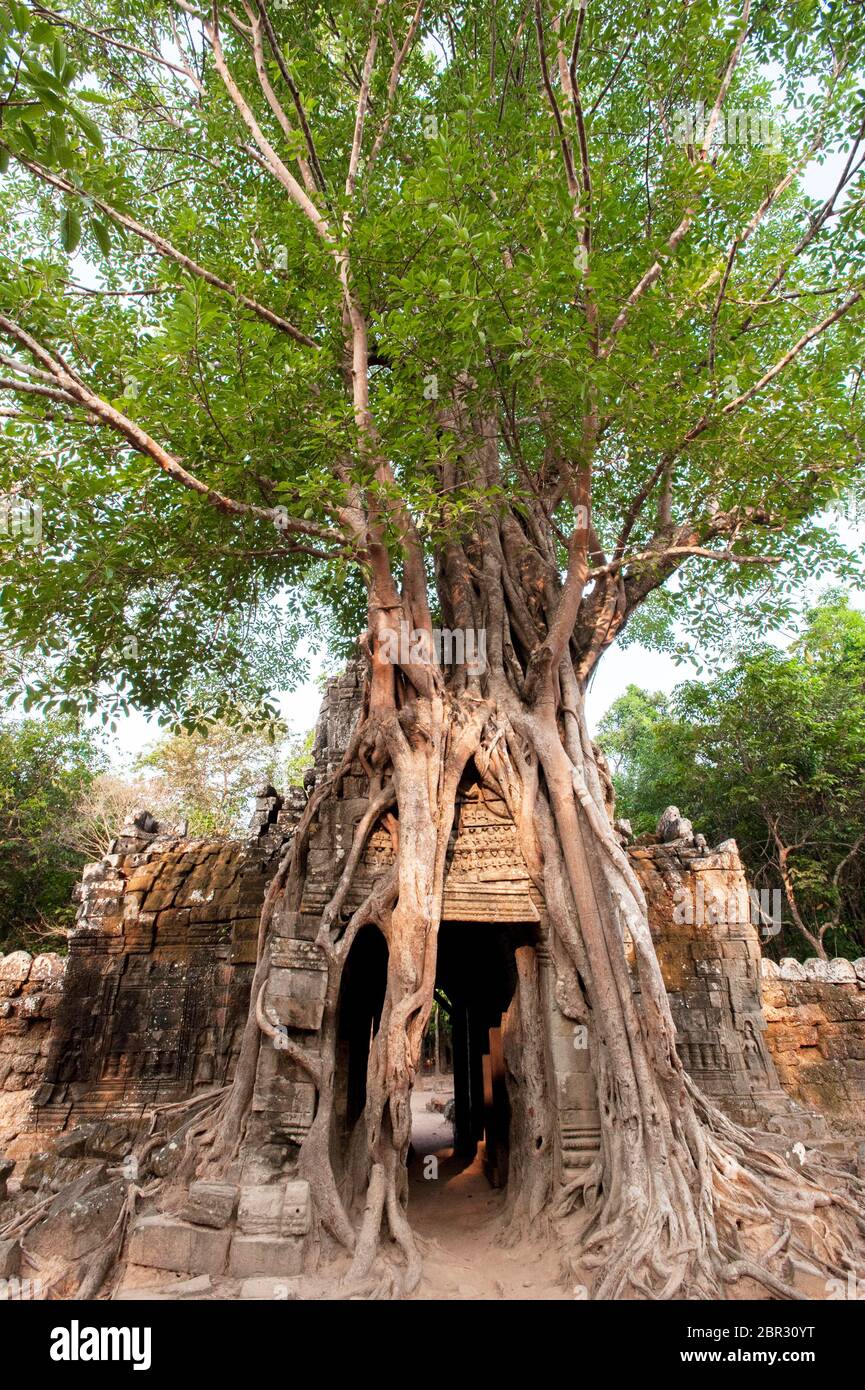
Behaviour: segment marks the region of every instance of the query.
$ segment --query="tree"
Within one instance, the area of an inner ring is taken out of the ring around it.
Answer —
[[[617,813],[630,820],[635,835],[654,832],[661,811],[667,806],[681,800],[687,814],[693,818],[699,815],[690,798],[693,793],[692,778],[688,775],[696,760],[699,749],[699,735],[687,724],[673,715],[671,699],[661,692],[650,693],[632,684],[610,706],[599,724],[598,742],[609,762],[615,788]]]
[[[101,772],[87,785],[77,801],[69,821],[63,832],[64,841],[71,848],[86,857],[87,862],[97,861],[110,852],[112,842],[119,835],[124,824],[137,810],[145,807],[159,818],[165,811],[152,786],[143,779],[132,779],[114,772]]]
[[[103,760],[94,736],[80,730],[69,718],[37,719],[6,719],[0,722],[0,951],[31,944],[42,935],[62,936],[73,915],[71,893],[85,859],[69,847],[66,835],[83,790],[91,784]]]
[[[43,534],[12,537],[22,582],[5,585],[2,616],[10,641],[50,656],[51,678],[30,685],[31,701],[169,709],[195,718],[239,703],[252,710],[291,677],[294,639],[314,631],[345,647],[361,632],[370,667],[363,713],[349,749],[369,771],[369,803],[317,939],[329,963],[322,1068],[285,1040],[319,1092],[316,1117],[301,1156],[321,1222],[352,1252],[352,1287],[367,1288],[385,1222],[402,1253],[401,1287],[416,1285],[421,1263],[402,1201],[411,1086],[432,1001],[445,859],[458,783],[469,764],[508,801],[551,918],[562,996],[590,1029],[603,1124],[601,1160],[571,1192],[575,1258],[595,1275],[595,1296],[714,1294],[748,1270],[778,1291],[784,1283],[750,1261],[744,1227],[784,1212],[804,1235],[824,1188],[763,1154],[713,1108],[683,1072],[641,890],[611,830],[584,713],[584,687],[606,647],[623,633],[669,642],[674,618],[705,639],[720,635],[731,605],[758,624],[789,599],[789,586],[845,555],[817,516],[854,484],[861,455],[863,30],[849,5],[593,0],[562,13],[495,0],[454,10],[434,1],[291,7],[246,0],[239,6],[73,0],[63,14],[19,5],[7,9],[2,148],[10,163],[3,206],[4,475],[19,508],[26,467]],[[367,921],[381,929],[390,951],[387,996],[373,1047],[365,1118],[369,1192],[359,1229],[336,1191],[328,1150],[336,999],[350,943]],[[202,1144],[217,1170],[242,1141],[266,1016],[257,1007],[269,967],[262,951],[234,1087]],[[399,838],[398,863],[346,925],[339,912],[367,835],[385,812]],[[341,784],[340,771],[317,788],[262,911],[265,943],[276,903],[299,906],[307,829]],[[435,627],[484,637],[483,663],[453,665],[436,652]],[[524,1196],[532,1220],[551,1198],[550,1146],[540,1146]],[[842,149],[825,198],[808,196],[803,172]],[[830,1252],[840,1258],[845,1215],[832,1196]],[[629,932],[636,951],[636,993],[622,943]]]
[[[242,832],[248,823],[252,799],[259,784],[281,781],[282,766],[287,756],[282,747],[281,729],[241,730],[225,722],[209,724],[206,731],[183,732],[167,735],[137,760],[136,768],[156,774],[150,779],[150,787],[164,816],[176,821],[187,820],[190,834],[197,836],[228,836]]]
[[[167,830],[185,823],[189,835],[207,837],[242,835],[247,828],[254,792],[264,782],[275,782],[277,790],[302,785],[303,770],[309,765],[312,734],[287,736],[281,727],[238,731],[233,725],[217,721],[200,730],[163,735],[155,745],[134,760],[133,775],[102,771],[85,787],[64,834],[65,843],[94,861],[105,856],[130,815],[144,808]]]
[[[735,835],[755,885],[783,889],[789,916],[810,952],[825,958],[827,935],[836,948],[860,954],[863,946],[863,854],[865,835],[862,777],[865,755],[865,617],[836,592],[811,609],[804,632],[786,654],[764,644],[740,655],[727,672],[708,683],[688,682],[678,687],[669,700],[631,688],[609,710],[601,726],[601,745],[612,753],[622,809],[635,817],[635,828],[650,829],[663,806],[678,796],[698,829],[714,839]]]

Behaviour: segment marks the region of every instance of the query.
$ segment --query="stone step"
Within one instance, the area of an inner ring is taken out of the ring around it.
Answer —
[[[180,1273],[217,1276],[225,1270],[231,1238],[231,1231],[198,1226],[163,1215],[141,1217],[136,1223],[131,1234],[129,1257],[130,1263]]]

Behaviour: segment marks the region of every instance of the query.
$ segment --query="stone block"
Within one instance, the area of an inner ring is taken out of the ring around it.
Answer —
[[[806,977],[805,971],[801,963],[793,958],[782,958],[779,964],[779,977],[786,980],[804,980]]]
[[[174,887],[166,889],[153,889],[148,893],[143,905],[147,911],[158,912],[171,906],[174,902],[175,892]]]
[[[297,1275],[301,1272],[303,1256],[303,1240],[298,1237],[279,1237],[268,1235],[235,1235],[231,1245],[228,1276],[241,1279],[257,1276],[281,1277]]]
[[[227,1230],[216,1230],[192,1225],[167,1216],[142,1217],[133,1229],[130,1244],[130,1262],[148,1267],[164,1269],[179,1273],[220,1275],[224,1270],[232,1234]]]
[[[803,969],[806,979],[822,982],[827,982],[830,978],[829,970],[830,962],[816,958],[808,958],[803,964]]]
[[[284,1188],[280,1185],[267,1185],[263,1186],[245,1186],[241,1188],[238,1215],[238,1228],[244,1235],[279,1234],[284,1200]]]
[[[99,1157],[115,1160],[124,1159],[131,1148],[131,1134],[129,1126],[122,1122],[100,1121],[94,1125],[87,1141],[87,1153]]]
[[[50,1207],[46,1219],[40,1223],[28,1237],[28,1249],[39,1258],[59,1257],[76,1261],[81,1260],[105,1240],[117,1222],[126,1194],[125,1184],[120,1181],[113,1181],[76,1195],[59,1194]]]
[[[59,983],[64,977],[66,966],[66,960],[55,953],[44,953],[35,957],[32,963],[29,977],[31,982],[37,982],[46,986]]]
[[[266,1001],[280,1023],[288,1027],[314,1031],[321,1027],[327,984],[327,975],[318,968],[277,968],[272,968],[268,982]],[[310,943],[293,942],[288,944],[298,946]]]
[[[81,1125],[60,1134],[54,1142],[54,1150],[60,1157],[69,1158],[79,1157],[85,1154],[87,1142],[92,1136],[95,1128],[93,1125]]]
[[[306,1180],[289,1181],[285,1186],[280,1233],[284,1236],[306,1236],[311,1229],[312,1211],[309,1184]]]
[[[21,1177],[22,1190],[35,1192],[41,1190],[59,1192],[70,1184],[81,1181],[81,1190],[94,1186],[102,1179],[106,1168],[105,1162],[95,1158],[81,1157],[65,1158],[44,1150],[31,1156]]]
[[[831,983],[856,984],[857,976],[853,963],[843,958],[836,958],[828,961],[827,978]]]
[[[232,1184],[197,1181],[190,1185],[187,1203],[182,1213],[183,1219],[191,1223],[217,1229],[221,1229],[227,1226],[233,1215],[238,1195],[238,1188]]]
[[[112,1295],[112,1301],[154,1301],[210,1298],[212,1296],[213,1284],[208,1274],[179,1281],[173,1281],[165,1285],[137,1287],[122,1289]]]
[[[21,985],[28,979],[33,957],[26,951],[20,950],[0,958],[0,980],[12,985]]]

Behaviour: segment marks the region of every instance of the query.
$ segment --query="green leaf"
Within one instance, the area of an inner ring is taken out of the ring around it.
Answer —
[[[76,210],[70,206],[65,209],[61,217],[60,230],[63,248],[68,254],[72,254],[78,247],[81,237],[81,225],[79,216]]]
[[[59,78],[63,71],[67,56],[66,48],[62,40],[59,36],[55,38],[52,48],[52,65],[55,73]]]
[[[90,228],[101,250],[107,258],[110,254],[112,246],[110,231],[106,223],[96,219],[91,219]]]
[[[104,152],[104,144],[101,133],[95,121],[89,116],[77,109],[71,108],[74,119],[89,141],[98,149],[100,153]]]

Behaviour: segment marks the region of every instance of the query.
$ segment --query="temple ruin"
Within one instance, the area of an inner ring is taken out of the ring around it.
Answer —
[[[247,1016],[262,900],[313,785],[336,768],[347,746],[358,705],[358,673],[353,667],[327,687],[305,786],[284,799],[263,788],[247,840],[201,841],[165,832],[143,812],[128,825],[105,858],[85,870],[67,960],[18,952],[0,959],[0,1089],[9,1100],[21,1096],[14,1131],[0,1136],[0,1198],[7,1180],[20,1192],[55,1193],[74,1178],[79,1204],[120,1200],[117,1174],[154,1106],[168,1106],[230,1082]],[[708,848],[675,813],[662,822],[661,834],[626,844],[649,905],[650,922],[673,1010],[682,1062],[705,1093],[736,1120],[775,1135],[778,1145],[837,1143],[860,1132],[865,1085],[865,962],[765,961],[750,913],[729,908],[749,899],[736,844]],[[454,1148],[467,1154],[483,1144],[485,1172],[496,1187],[526,1167],[525,1145],[551,1146],[556,1183],[592,1162],[600,1139],[591,1068],[591,1032],[562,993],[543,901],[529,876],[507,808],[468,774],[461,788],[445,884],[436,984],[450,1014],[453,1048]],[[297,1174],[298,1154],[314,1115],[316,1090],[280,1044],[285,1036],[314,1056],[319,1046],[327,972],[314,938],[367,802],[363,769],[356,767],[312,830],[301,910],[275,916],[265,1008],[275,1035],[260,1051],[253,1106],[234,1183],[194,1183],[182,1209],[144,1211],[131,1231],[127,1260],[150,1270],[241,1281],[299,1276],[305,1267],[314,1226],[307,1185]],[[341,987],[332,1146],[337,1176],[350,1189],[352,1136],[364,1106],[369,1045],[383,1002],[388,951],[377,929],[365,927],[352,946]],[[348,916],[395,854],[386,822],[372,833],[342,912]],[[544,1010],[539,1035],[529,1047],[515,1004],[519,971],[537,971]],[[170,1173],[171,1154],[155,1151],[156,1171]]]

